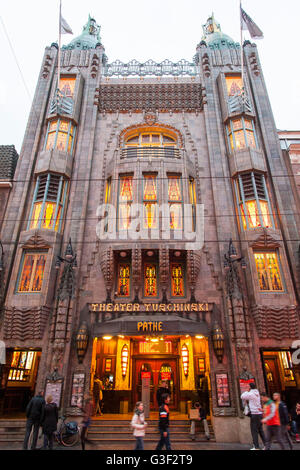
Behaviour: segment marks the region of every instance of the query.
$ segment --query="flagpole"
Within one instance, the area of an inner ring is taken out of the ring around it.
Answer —
[[[60,83],[61,65],[61,10],[62,6],[61,4],[61,0],[60,0],[59,9],[59,36],[58,55],[58,76],[57,80],[58,80],[57,84],[57,88],[59,91]]]
[[[244,64],[243,47],[243,37],[242,18],[241,14],[242,10],[242,0],[240,0],[240,24],[241,48],[241,70],[242,88],[242,97],[244,97]]]

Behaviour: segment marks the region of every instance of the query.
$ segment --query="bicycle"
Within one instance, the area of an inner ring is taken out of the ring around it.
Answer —
[[[66,418],[66,417],[62,416],[60,417],[61,423],[59,429],[54,433],[54,437],[57,443],[67,447],[71,447],[75,445],[79,442],[80,436],[80,427],[77,422],[71,421],[73,422],[65,422]]]

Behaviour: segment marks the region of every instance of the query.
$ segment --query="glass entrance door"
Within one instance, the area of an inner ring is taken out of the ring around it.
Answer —
[[[177,398],[178,394],[177,387],[177,367],[176,359],[154,359],[146,358],[144,359],[137,359],[135,366],[135,376],[134,387],[135,401],[141,401],[142,393],[142,377],[145,372],[150,379],[150,410],[158,410],[158,405],[156,395],[157,391],[160,386],[162,380],[165,380],[171,393],[170,409],[177,409]]]

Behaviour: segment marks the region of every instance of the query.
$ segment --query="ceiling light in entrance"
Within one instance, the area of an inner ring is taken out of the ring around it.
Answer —
[[[111,340],[112,338],[112,336],[103,336],[102,338],[105,340]]]
[[[204,336],[202,335],[196,335],[195,338],[198,339],[204,339]]]

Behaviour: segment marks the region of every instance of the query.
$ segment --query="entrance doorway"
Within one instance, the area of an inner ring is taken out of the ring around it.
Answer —
[[[162,380],[165,380],[171,393],[171,400],[169,406],[170,409],[177,409],[178,397],[178,382],[177,363],[177,359],[166,358],[164,359],[151,359],[150,357],[135,359],[135,368],[134,366],[135,375],[134,379],[135,401],[141,401],[142,393],[142,375],[144,371],[150,373],[150,410],[158,410],[159,407],[157,401],[156,394]]]

